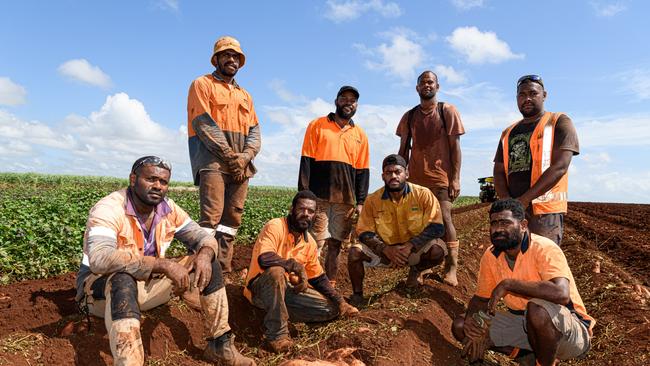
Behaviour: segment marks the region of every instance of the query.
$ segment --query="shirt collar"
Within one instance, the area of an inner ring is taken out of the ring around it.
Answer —
[[[125,206],[125,213],[130,216],[137,217],[137,213],[134,206],[132,198],[132,192],[129,186],[127,190]],[[172,212],[171,208],[167,202],[167,198],[164,198],[154,209],[156,216],[163,217]]]
[[[334,112],[330,112],[327,116],[328,120],[331,122],[336,122],[335,118],[335,114]],[[354,121],[351,118],[348,123],[352,127],[356,126],[355,125]]]
[[[530,243],[529,237],[529,233],[527,230],[522,240],[521,246],[520,249],[521,254],[525,254],[525,252],[529,249]],[[504,250],[499,250],[494,247],[492,249],[492,254],[496,257],[498,258],[499,256],[503,251]]]
[[[404,188],[402,192],[402,197],[406,197],[410,192],[411,194],[411,188],[409,183],[407,183]],[[384,200],[390,200],[390,192],[384,186],[384,191],[383,191],[381,199]]]
[[[227,84],[227,83],[217,72],[217,70],[216,69],[213,73],[212,71],[212,76],[216,79]],[[234,87],[239,88],[241,88],[240,87],[234,78],[233,78],[231,83]]]

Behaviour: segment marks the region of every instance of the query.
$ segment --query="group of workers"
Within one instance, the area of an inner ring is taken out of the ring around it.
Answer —
[[[369,195],[369,139],[354,119],[360,92],[352,86],[342,86],[335,97],[335,111],[312,121],[304,132],[297,189],[287,216],[270,220],[261,230],[254,245],[243,291],[252,305],[264,310],[264,340],[272,352],[285,352],[293,346],[287,322],[324,322],[340,316],[355,316],[368,301],[362,292],[366,266],[409,268],[406,287],[419,287],[423,272],[444,262],[444,283],[456,287],[459,243],[451,216],[451,204],[460,194],[461,136],[465,131],[456,107],[437,100],[439,85],[436,74],[427,70],[418,77],[416,87],[421,102],[404,114],[395,132],[400,139],[399,151],[382,159],[383,187]],[[198,223],[166,196],[172,169],[170,162],[153,155],[136,159],[130,171],[128,187],[102,198],[90,211],[84,238],[83,257],[77,280],[77,300],[83,309],[105,320],[115,365],[144,365],[144,355],[140,331],[141,312],[168,302],[174,296],[195,293],[204,318],[207,345],[203,356],[207,361],[225,365],[255,365],[255,361],[238,353],[229,324],[225,274],[232,271],[233,244],[240,225],[250,178],[257,172],[252,161],[262,147],[260,129],[252,98],[233,78],[247,60],[237,39],[225,36],[216,41],[210,61],[216,70],[193,81],[188,94],[188,141],[193,180],[199,186],[200,216]],[[523,365],[553,365],[559,360],[581,357],[589,350],[594,320],[587,313],[560,245],[567,206],[567,172],[572,156],[579,153],[575,128],[566,114],[544,112],[545,89],[541,77],[528,74],[517,81],[517,103],[523,118],[503,131],[494,160],[495,185],[500,199],[492,205],[489,213],[491,246],[482,255],[476,293],[469,302],[467,312],[453,321],[452,334],[463,344],[463,354],[472,362],[482,359],[487,349],[505,353]],[[353,291],[346,301],[335,284],[342,245],[353,237],[346,261]],[[168,259],[164,256],[174,238],[186,245],[189,256]],[[496,310],[502,298],[508,310]]]

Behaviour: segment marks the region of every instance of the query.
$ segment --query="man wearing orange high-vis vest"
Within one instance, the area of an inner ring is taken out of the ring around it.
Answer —
[[[214,72],[202,76],[193,81],[189,90],[187,107],[188,113],[188,143],[194,183],[200,187],[200,216],[199,225],[216,237],[219,244],[218,257],[224,272],[231,272],[233,245],[241,220],[248,187],[248,180],[257,172],[251,161],[260,150],[261,144],[260,130],[251,95],[235,82],[234,76],[245,63],[245,57],[238,41],[230,36],[220,37],[214,45],[211,62],[216,68]]]
[[[571,120],[566,114],[544,111],[544,102],[547,96],[542,79],[537,75],[525,75],[517,81],[517,104],[523,118],[503,131],[494,160],[494,179],[498,197],[502,199],[511,197],[516,198],[524,205],[530,231],[548,238],[560,245],[562,240],[564,215],[567,211],[568,189],[568,169],[573,155],[579,155],[579,143],[575,128]]]

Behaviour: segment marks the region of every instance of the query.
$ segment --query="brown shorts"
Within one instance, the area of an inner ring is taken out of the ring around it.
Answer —
[[[352,204],[338,203],[332,203],[326,200],[317,199],[317,211],[314,220],[312,231],[320,247],[325,239],[330,238],[343,242],[348,241],[352,227],[352,217],[355,208]]]
[[[453,201],[449,195],[449,188],[447,187],[434,187],[430,188],[431,191],[437,199],[439,201],[453,202]]]
[[[556,213],[537,215],[532,215],[532,210],[530,209],[526,211],[526,218],[528,222],[528,227],[531,232],[545,237],[550,239],[560,246],[563,237],[564,217],[564,213]]]
[[[533,298],[530,301],[542,307],[548,312],[555,327],[562,335],[556,357],[561,360],[584,357],[590,348],[591,344],[587,327],[575,314],[571,313],[567,307],[541,299]],[[519,315],[508,312],[498,311],[491,322],[490,329],[490,337],[495,346],[500,347],[509,346],[527,350],[533,350],[528,340],[525,315]]]

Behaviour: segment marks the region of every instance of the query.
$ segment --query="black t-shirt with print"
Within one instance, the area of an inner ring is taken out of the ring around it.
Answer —
[[[531,182],[532,158],[530,147],[530,138],[541,118],[527,123],[520,123],[511,130],[508,141],[509,150],[508,178],[508,189],[511,197],[520,197],[530,188]],[[570,118],[563,114],[558,119],[555,130],[553,148],[555,150],[571,150],[575,156],[579,154],[579,144],[575,128]],[[500,140],[498,148],[494,158],[494,162],[503,163],[503,152]]]

